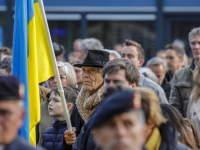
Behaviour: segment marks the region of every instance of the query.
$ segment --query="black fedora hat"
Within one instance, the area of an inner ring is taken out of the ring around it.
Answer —
[[[82,64],[75,64],[72,66],[79,67],[85,66],[92,67],[103,67],[109,60],[109,54],[111,54],[107,52],[102,50],[88,50],[88,51],[87,55]]]

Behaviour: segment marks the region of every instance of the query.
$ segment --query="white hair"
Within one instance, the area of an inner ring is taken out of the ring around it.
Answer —
[[[88,51],[89,50],[103,50],[104,48],[100,40],[99,40],[95,38],[87,38],[85,39],[80,42],[79,49],[82,50]]]
[[[71,64],[67,62],[62,62],[58,61],[57,64],[58,68],[61,68],[62,70],[65,74],[67,78],[67,85],[73,88],[77,88],[77,84],[75,71],[74,70]]]
[[[141,73],[146,77],[150,79],[156,83],[158,83],[158,79],[154,72],[149,68],[145,67],[141,67],[139,71],[141,72],[139,73]]]
[[[167,68],[165,62],[162,58],[158,57],[153,57],[155,58],[152,58],[147,62],[146,67],[150,68],[150,66],[154,65],[158,65],[159,64],[163,65],[164,70],[167,71]]]
[[[114,58],[121,58],[121,55],[117,52],[115,50],[105,49],[103,50],[106,51],[110,53],[110,55],[114,56]]]

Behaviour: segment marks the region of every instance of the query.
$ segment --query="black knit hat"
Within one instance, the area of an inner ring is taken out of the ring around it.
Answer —
[[[22,98],[24,94],[24,87],[19,81],[17,77],[13,77],[13,76],[6,77],[0,76],[0,101],[3,100],[18,100],[22,99]]]
[[[58,56],[62,54],[64,50],[64,47],[58,43],[57,42],[53,42],[53,45],[55,56]]]
[[[141,97],[140,93],[137,92],[129,89],[129,90],[120,91],[116,92],[104,99],[100,105],[97,109],[96,113],[95,113],[93,118],[92,123],[93,128],[96,128],[100,126],[111,118],[115,115],[132,110],[136,110],[141,109],[142,105],[141,101]]]
[[[82,64],[75,64],[72,66],[79,67],[85,66],[92,67],[103,67],[109,60],[109,53],[105,51],[101,50],[89,50],[87,55]]]

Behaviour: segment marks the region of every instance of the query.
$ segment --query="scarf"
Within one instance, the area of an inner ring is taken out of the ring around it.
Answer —
[[[145,145],[146,148],[150,150],[159,150],[159,149],[161,142],[162,137],[161,136],[159,129],[156,127],[155,127],[152,132],[150,136]]]
[[[78,109],[79,113],[84,121],[86,122],[89,118],[90,116],[95,110],[100,102],[102,101],[103,97],[103,84],[98,90],[97,92],[92,95],[88,92],[90,91],[85,91],[83,86],[78,96],[76,101],[76,105]]]

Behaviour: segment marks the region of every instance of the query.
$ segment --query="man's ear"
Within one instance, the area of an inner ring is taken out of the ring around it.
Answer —
[[[132,88],[137,87],[136,83],[134,82],[135,83],[130,83],[130,87]]]
[[[19,128],[22,126],[26,112],[23,108],[23,111],[22,109],[19,115],[19,125],[18,123]]]
[[[144,59],[140,59],[139,62],[139,67],[143,67],[142,66],[144,63]]]
[[[179,57],[180,61],[181,62],[183,62],[183,56]]]
[[[68,111],[70,112],[72,110],[73,106],[73,104],[71,103],[67,103]]]

